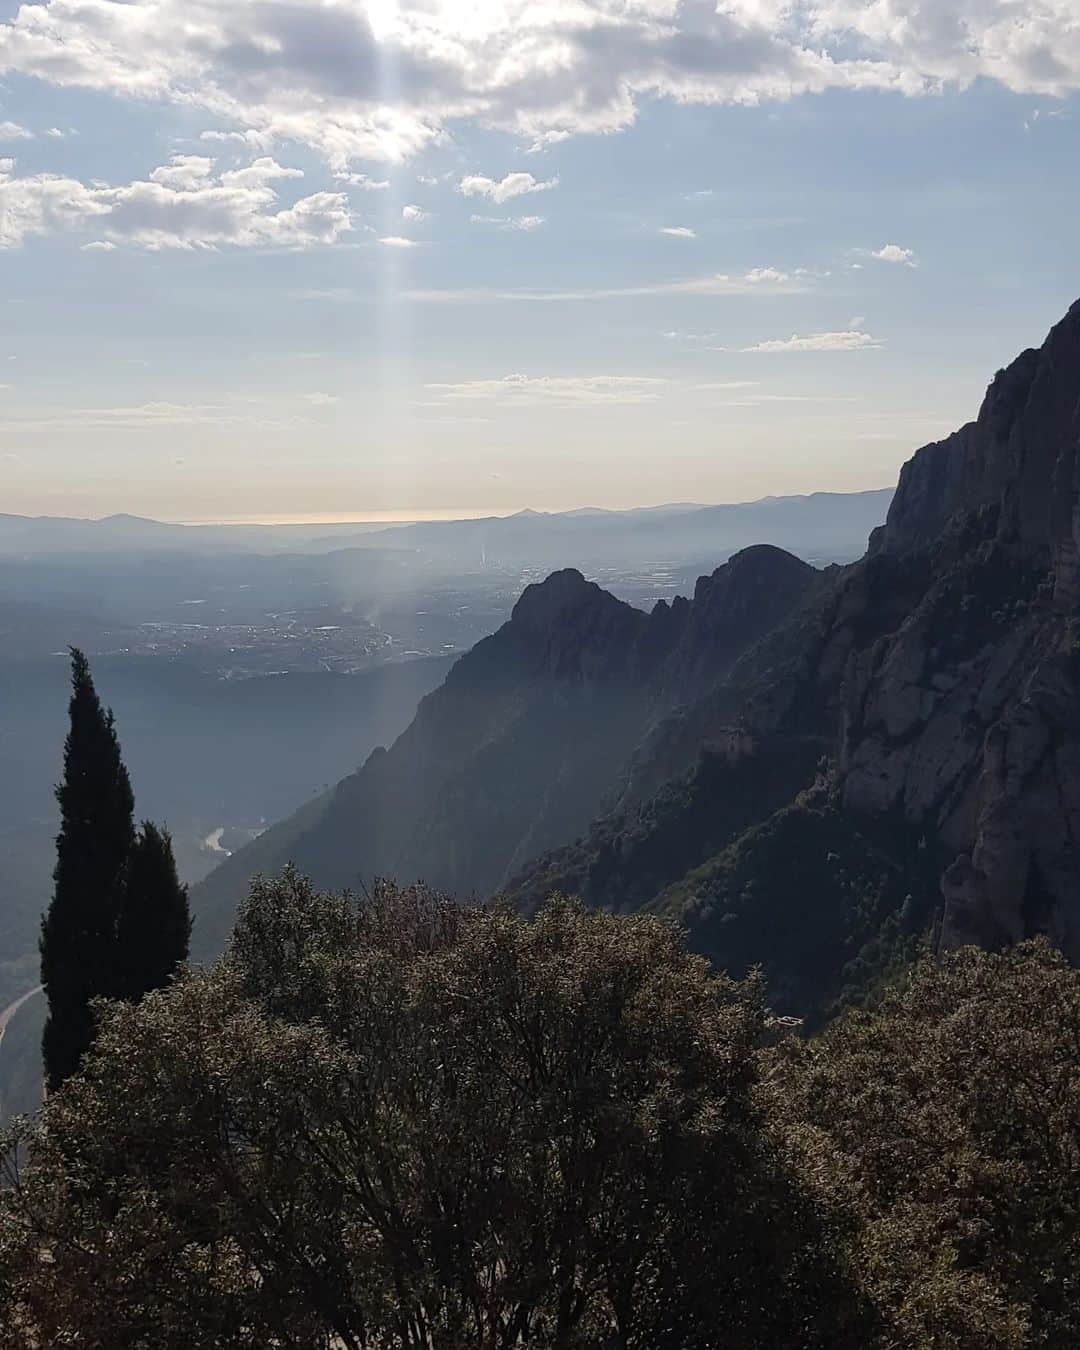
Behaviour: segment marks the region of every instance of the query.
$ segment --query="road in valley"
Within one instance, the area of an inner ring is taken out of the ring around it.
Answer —
[[[35,995],[41,992],[43,986],[39,985],[24,994],[0,1012],[0,1042],[1,1044],[8,1024],[20,1007]]]

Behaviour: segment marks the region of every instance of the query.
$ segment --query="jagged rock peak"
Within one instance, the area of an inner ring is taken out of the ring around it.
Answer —
[[[1050,332],[1040,349],[1027,349],[992,379],[977,419],[944,440],[923,447],[904,465],[885,526],[872,537],[871,552],[902,552],[932,544],[955,518],[982,510],[994,511],[996,533],[1028,551],[1045,549],[1053,553],[1071,537],[1080,492],[1080,300]]]
[[[511,617],[511,622],[519,626],[546,629],[566,614],[588,608],[622,607],[622,603],[595,583],[587,581],[580,571],[572,567],[552,572],[544,581],[527,586],[515,605]]]

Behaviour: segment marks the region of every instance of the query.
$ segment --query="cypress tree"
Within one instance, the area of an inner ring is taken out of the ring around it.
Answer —
[[[63,780],[56,790],[61,817],[52,900],[43,922],[40,946],[42,980],[49,1005],[42,1046],[47,1086],[52,1091],[76,1070],[93,1037],[90,1000],[116,992],[116,924],[122,898],[126,868],[134,843],[134,800],[128,773],[123,763],[113,715],[101,706],[84,653],[71,649],[72,694],[69,707],[70,727],[64,750]]]
[[[169,832],[146,820],[141,826],[132,848],[125,879],[124,894],[117,925],[117,947],[118,995],[135,1002],[145,993],[166,985],[180,964],[187,959],[191,926],[186,888],[179,880]]]

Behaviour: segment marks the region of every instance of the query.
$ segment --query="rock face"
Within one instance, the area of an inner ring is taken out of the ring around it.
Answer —
[[[847,677],[845,726],[841,752],[844,802],[853,812],[898,812],[956,853],[942,881],[945,941],[1009,942],[1035,930],[1047,931],[1074,959],[1080,959],[1080,772],[1074,627],[1080,595],[1077,566],[1080,525],[1080,303],[1052,330],[1041,349],[1026,351],[992,381],[977,420],[944,442],[924,448],[906,465],[886,524],[872,541],[871,554],[909,565],[921,555],[931,561],[931,584],[902,625],[887,641],[854,656]]]

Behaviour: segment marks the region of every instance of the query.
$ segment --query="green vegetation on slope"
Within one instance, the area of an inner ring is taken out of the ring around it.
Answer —
[[[862,1001],[891,973],[910,963],[933,917],[940,859],[906,833],[890,839],[881,827],[865,821],[862,831],[831,800],[824,784],[737,837],[728,847],[666,888],[649,904],[649,910],[675,919],[686,927],[693,947],[736,976],[761,965],[774,1006],[816,1022],[842,1004]]]
[[[667,785],[639,809],[603,817],[576,843],[546,856],[508,887],[508,897],[524,910],[535,909],[555,890],[580,895],[589,905],[627,913],[650,903],[662,890],[724,847],[733,837],[786,804],[812,780],[824,746],[817,738],[790,738],[782,743],[765,743],[749,755],[733,757],[708,746],[691,772]]]

